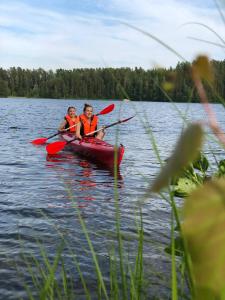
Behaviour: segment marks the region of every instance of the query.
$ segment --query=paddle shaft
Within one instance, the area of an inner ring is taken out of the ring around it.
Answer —
[[[102,130],[109,128],[113,126],[124,122],[123,120],[119,120],[119,121],[113,123],[109,125],[104,126],[84,136],[88,136],[96,133]]]
[[[48,137],[48,139],[49,139],[58,135],[62,133],[63,131],[61,133],[60,131]],[[71,130],[69,129],[73,128],[77,126],[77,124],[75,124],[73,125],[68,128],[64,129],[64,131],[66,131]]]
[[[47,138],[49,139],[58,135],[62,133],[64,131],[56,133],[49,137]],[[78,125],[76,124],[75,124],[71,126],[70,127],[65,129],[65,131],[67,131],[71,129],[72,128],[76,127]],[[97,113],[96,116],[98,116],[102,114],[103,113]]]
[[[117,121],[109,125],[104,126],[100,128],[85,135],[84,137],[87,137],[96,133],[102,130],[109,128],[118,124],[124,123],[125,122],[133,118],[134,116],[131,117],[123,120],[121,120]],[[66,143],[67,144],[68,144],[78,139],[79,138],[75,138],[71,140]]]
[[[62,133],[62,131],[61,133],[60,131],[48,137],[48,139],[52,138]],[[70,127],[65,129],[65,131],[67,131],[71,129],[72,128],[76,127],[78,125],[76,124],[75,124],[71,126]],[[97,116],[102,115],[100,114],[102,113],[98,113],[98,114],[95,115]]]
[[[61,141],[55,142],[46,146],[46,149],[49,154],[55,154],[60,151],[67,145],[78,139],[77,136],[69,141]],[[128,119],[120,120],[118,121],[103,127],[102,127],[99,129],[89,133],[83,137],[87,137],[91,135],[92,135],[97,132],[113,126],[118,124],[126,122],[134,117],[133,115],[132,117],[126,118]]]
[[[33,144],[37,144],[37,145],[45,143],[47,140],[52,138],[60,134],[64,131],[67,131],[76,126],[78,125],[76,124],[75,124],[71,126],[62,131],[60,131],[46,138],[39,138],[35,140],[32,141]],[[114,108],[114,106],[116,105],[112,104],[108,106],[102,110],[98,113],[97,112],[96,116],[107,114],[111,112]]]

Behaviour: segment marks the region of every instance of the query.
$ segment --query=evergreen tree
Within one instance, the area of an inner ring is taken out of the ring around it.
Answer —
[[[105,99],[121,99],[129,97],[131,100],[160,101],[168,101],[168,96],[177,102],[194,101],[200,101],[191,77],[190,64],[186,62],[176,64],[178,65],[174,68],[145,70],[141,68],[95,68],[66,70],[62,69],[57,69],[54,73],[52,70],[46,71],[40,68],[35,70],[31,70],[13,67],[7,70],[0,68],[0,97],[15,96],[31,97],[50,98]],[[209,99],[213,102],[225,97],[225,88],[224,84],[225,78],[225,61],[217,61],[213,60],[211,63],[213,67],[215,75],[215,79],[214,90],[206,83],[204,83]],[[165,86],[169,86],[174,87],[170,90],[163,90]]]

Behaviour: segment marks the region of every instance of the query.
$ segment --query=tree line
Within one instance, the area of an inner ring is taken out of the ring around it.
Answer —
[[[62,98],[85,99],[122,99],[127,98],[138,101],[167,101],[171,98],[175,102],[199,101],[199,99],[191,77],[190,64],[186,63],[178,63],[175,68],[161,68],[146,70],[139,68],[82,68],[70,70],[58,69],[54,71],[51,70],[47,71],[41,68],[32,70],[13,67],[9,69],[0,68],[0,97],[7,97],[12,96],[17,97],[40,98],[54,98],[58,99]],[[209,98],[212,102],[218,102],[219,97],[225,98],[225,61],[211,61],[215,74],[215,80],[213,88],[205,84]]]

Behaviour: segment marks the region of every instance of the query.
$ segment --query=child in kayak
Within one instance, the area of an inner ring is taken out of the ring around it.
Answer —
[[[77,125],[79,122],[80,121],[79,116],[76,115],[76,108],[71,106],[72,107],[68,107],[67,114],[64,118],[63,122],[60,125],[58,130],[61,132],[69,131],[71,133],[76,134],[76,129]]]
[[[96,130],[97,130],[98,121],[98,117],[95,115],[93,115],[93,108],[91,105],[87,104],[85,104],[83,110],[83,114],[79,116],[80,121],[77,126],[76,133],[76,135],[78,139],[82,139],[82,137]],[[96,134],[92,134],[88,136],[90,136],[95,137],[101,140],[103,139],[105,134],[103,129]]]

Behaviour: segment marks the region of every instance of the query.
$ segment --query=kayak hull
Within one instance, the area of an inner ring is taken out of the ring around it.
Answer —
[[[73,141],[67,145],[67,148],[71,150],[75,153],[84,157],[96,163],[112,168],[116,161],[116,165],[119,166],[122,160],[124,153],[125,150],[123,144],[118,147],[112,145],[104,141],[97,139],[98,138],[88,137],[90,138],[85,138],[81,140],[82,141],[78,140]],[[67,133],[61,135],[62,139],[68,142],[74,139],[74,135],[71,135]]]

